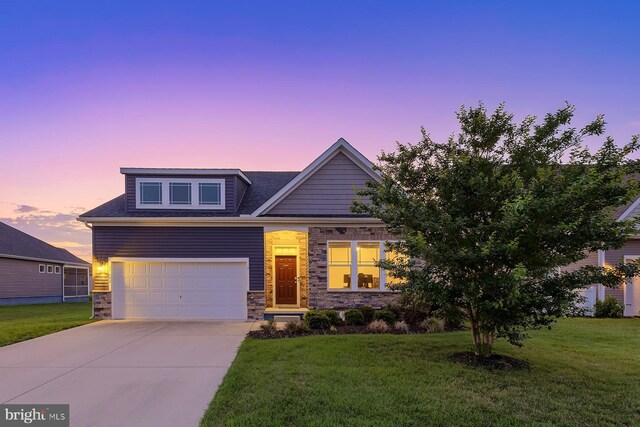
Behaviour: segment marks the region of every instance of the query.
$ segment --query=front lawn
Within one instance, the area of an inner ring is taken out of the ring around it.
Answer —
[[[470,342],[469,332],[416,335],[368,335],[312,336],[299,338],[268,340],[246,339],[202,421],[202,425],[267,426],[298,425],[334,426],[353,425],[357,426],[496,425],[576,426],[595,425],[640,425],[640,319],[564,319],[552,330],[534,332],[523,348],[515,348],[503,342],[497,343],[496,352],[529,361],[533,367],[527,371],[488,371],[456,364],[447,359],[454,352],[468,350]]]
[[[89,302],[44,304],[30,305],[8,306],[0,306],[0,347],[78,326],[95,321],[89,319],[91,315],[91,306]]]

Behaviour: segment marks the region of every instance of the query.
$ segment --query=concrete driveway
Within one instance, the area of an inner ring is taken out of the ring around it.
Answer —
[[[70,404],[71,426],[196,426],[236,354],[238,347],[251,327],[251,322],[178,321],[174,322],[148,321],[102,321],[5,347],[0,348],[0,403]]]

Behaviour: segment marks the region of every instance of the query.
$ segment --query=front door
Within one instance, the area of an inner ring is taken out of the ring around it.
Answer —
[[[291,305],[297,305],[297,276],[296,256],[275,256],[275,296],[276,304]]]

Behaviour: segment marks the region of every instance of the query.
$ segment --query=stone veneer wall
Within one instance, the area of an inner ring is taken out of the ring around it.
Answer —
[[[264,318],[265,302],[265,292],[259,291],[249,291],[247,295],[248,320],[261,320]]]
[[[264,239],[265,245],[264,249],[265,263],[265,291],[266,307],[273,307],[274,303],[274,291],[273,256],[273,245],[292,246],[298,246],[299,251],[298,256],[300,280],[299,288],[300,292],[300,307],[307,308],[308,304],[308,252],[307,254],[308,240],[307,233],[287,230],[266,232]]]
[[[93,292],[93,302],[94,318],[99,319],[112,319],[112,303],[111,292]]]
[[[377,308],[396,302],[399,296],[398,292],[386,291],[357,291],[327,290],[327,240],[345,240],[349,241],[362,240],[393,240],[394,236],[388,232],[385,227],[310,227],[308,236],[309,240],[309,308],[328,309],[342,309],[366,306]]]

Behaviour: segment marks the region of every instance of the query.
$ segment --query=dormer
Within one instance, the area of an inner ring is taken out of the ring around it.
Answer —
[[[120,168],[121,173],[125,175],[125,203],[127,211],[187,211],[192,210],[216,212],[222,214],[232,214],[236,212],[244,194],[251,181],[238,169],[175,169],[153,168]]]

